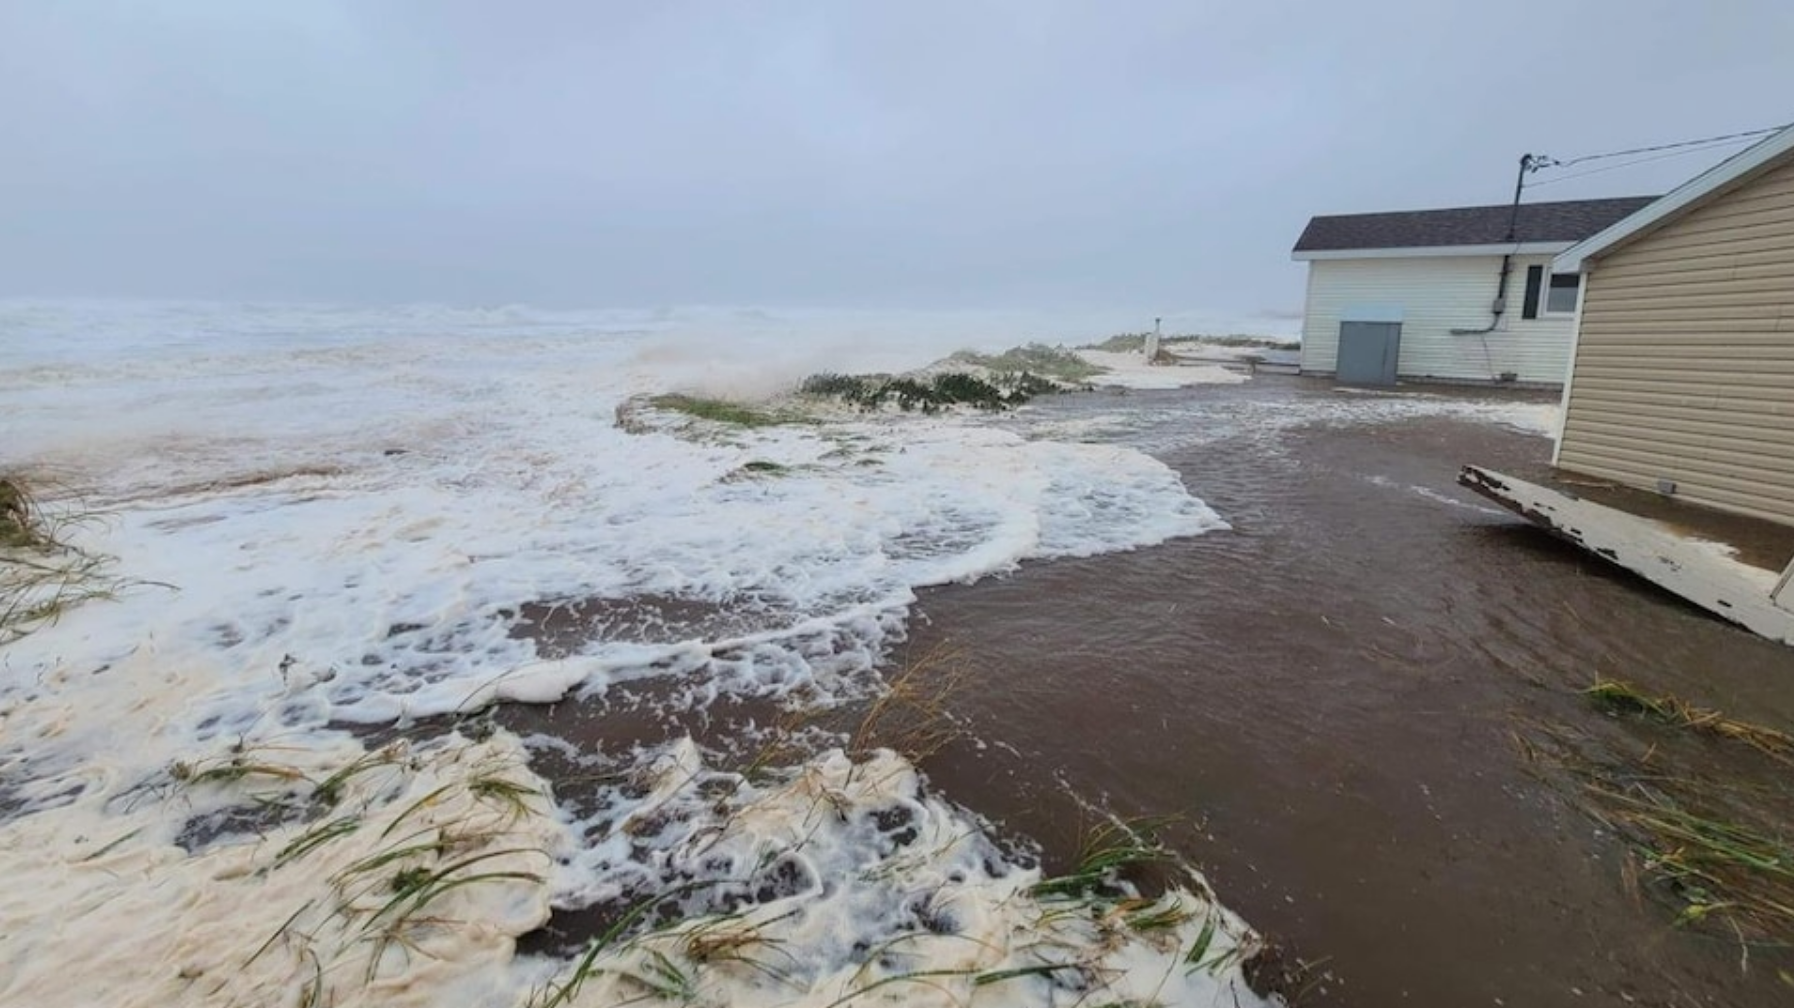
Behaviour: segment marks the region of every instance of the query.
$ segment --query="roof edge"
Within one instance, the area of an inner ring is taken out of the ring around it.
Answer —
[[[1553,263],[1554,272],[1581,273],[1588,260],[1598,257],[1649,229],[1696,207],[1728,186],[1764,168],[1794,150],[1794,125],[1789,125],[1711,168],[1639,210],[1563,252]]]
[[[1322,250],[1292,251],[1291,256],[1292,261],[1318,261],[1352,259],[1464,256],[1532,255],[1560,254],[1571,248],[1573,243],[1566,241],[1549,242],[1499,243],[1490,244],[1404,247],[1400,246]]]

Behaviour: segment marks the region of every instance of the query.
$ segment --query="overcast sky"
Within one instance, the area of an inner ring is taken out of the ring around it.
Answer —
[[[850,2],[467,2],[376,0],[137,2],[0,0],[0,295],[80,295],[629,307],[687,304],[1216,310],[1248,314],[1299,309],[1304,272],[1287,253],[1310,214],[1506,202],[1521,152],[1569,156],[1743,130],[1794,120],[1794,3],[1784,0],[1209,2]],[[1529,192],[1533,200],[1663,192],[1718,158],[1706,154],[1612,171]]]

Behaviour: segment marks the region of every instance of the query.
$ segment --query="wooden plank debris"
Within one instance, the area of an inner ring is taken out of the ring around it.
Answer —
[[[1506,507],[1556,535],[1667,590],[1724,619],[1783,644],[1794,645],[1794,611],[1776,604],[1776,596],[1794,597],[1787,589],[1787,573],[1781,584],[1751,577],[1739,564],[1729,561],[1649,520],[1480,467],[1465,466],[1458,476],[1459,483]]]

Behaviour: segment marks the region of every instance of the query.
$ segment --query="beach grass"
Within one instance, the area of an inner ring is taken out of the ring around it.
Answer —
[[[745,463],[722,478],[725,482],[737,482],[747,480],[771,479],[789,475],[792,471],[792,467],[783,464],[762,459],[754,459]]]
[[[960,351],[948,358],[949,362],[955,362],[984,368],[999,374],[1014,375],[1033,375],[1070,383],[1081,383],[1107,372],[1106,368],[1091,363],[1070,349],[1038,343],[1031,343],[996,354],[987,354],[970,351]]]
[[[723,399],[670,393],[651,397],[648,401],[651,406],[660,410],[674,412],[710,422],[751,428],[768,427],[792,422],[798,418]]]
[[[851,734],[846,750],[850,756],[863,756],[883,747],[897,752],[912,763],[920,763],[963,735],[965,729],[952,713],[956,699],[971,678],[971,670],[960,650],[950,644],[942,644],[911,658],[889,678],[862,716]]]
[[[53,509],[45,504],[43,491],[64,489],[35,482],[18,473],[0,474],[0,645],[16,640],[37,629],[54,623],[71,608],[85,602],[112,598],[121,585],[107,574],[112,559],[80,548],[71,541],[74,529],[98,521],[98,515],[72,502],[74,495],[63,492],[64,501]]]
[[[0,476],[0,548],[15,549],[35,547],[43,544],[45,536],[39,510],[28,486],[22,478],[15,476]]]
[[[1038,898],[1090,899],[1117,887],[1122,870],[1132,867],[1174,861],[1173,853],[1158,839],[1158,831],[1168,823],[1165,819],[1154,819],[1135,822],[1107,821],[1100,823],[1086,836],[1073,869],[1066,874],[1045,879],[1033,886],[1031,892]]]
[[[1062,390],[1057,381],[1028,372],[993,374],[990,380],[968,372],[949,371],[926,377],[893,377],[881,375],[849,375],[822,373],[810,376],[800,384],[799,394],[810,398],[833,399],[866,410],[877,410],[890,403],[904,412],[937,413],[950,406],[968,406],[985,411],[998,411],[1018,405],[1037,395]]]

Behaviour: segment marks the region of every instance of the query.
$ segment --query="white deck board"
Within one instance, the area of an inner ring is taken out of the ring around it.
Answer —
[[[1782,644],[1794,645],[1794,613],[1776,604],[1774,592],[1739,571],[1738,566],[1646,519],[1479,467],[1467,466],[1460,472],[1459,482],[1561,537],[1659,586],[1720,617]]]

